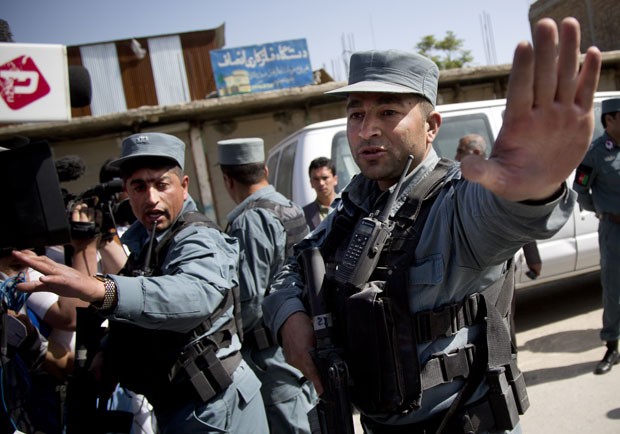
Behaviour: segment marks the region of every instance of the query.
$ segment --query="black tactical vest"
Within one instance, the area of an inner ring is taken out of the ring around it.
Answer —
[[[227,347],[236,331],[236,325],[233,319],[218,332],[205,338],[197,339],[211,328],[212,324],[236,303],[237,289],[231,289],[221,304],[205,321],[192,331],[185,333],[164,330],[148,329],[125,322],[111,321],[107,338],[106,366],[110,366],[122,385],[138,393],[144,394],[153,405],[161,407],[174,404],[173,400],[180,394],[184,394],[205,400],[227,386],[231,378],[212,378],[227,372],[209,373],[206,365],[220,362],[213,356],[219,347]],[[120,274],[128,276],[158,276],[162,274],[161,266],[174,236],[189,225],[200,225],[220,229],[203,214],[196,212],[188,212],[181,216],[166,235],[151,249],[146,245],[139,256],[132,254]],[[193,370],[197,364],[196,378],[184,371],[184,367],[190,365]],[[225,367],[232,372],[236,366]],[[202,377],[206,378],[206,382],[202,381]],[[186,403],[187,398],[181,398]]]
[[[480,294],[475,294],[449,306],[442,306],[431,312],[410,313],[407,295],[408,271],[415,259],[414,252],[429,212],[439,192],[452,181],[445,176],[454,162],[442,159],[434,170],[417,184],[393,218],[394,227],[380,254],[379,260],[366,287],[360,290],[336,283],[335,272],[345,254],[355,225],[362,216],[338,214],[332,229],[321,250],[326,263],[326,281],[330,288],[328,304],[334,315],[334,323],[338,337],[345,349],[345,356],[352,379],[351,398],[354,404],[366,414],[387,413],[405,413],[420,407],[423,390],[452,381],[454,377],[468,376],[473,351],[464,349],[459,357],[439,357],[420,367],[417,351],[417,344],[453,335],[462,327],[485,322],[486,308],[495,310],[496,304],[501,304],[499,316],[504,317],[507,313],[514,283],[511,272]],[[442,377],[442,368],[447,365],[458,358],[459,366],[454,369],[450,378]],[[510,354],[501,358],[500,364],[510,363]],[[502,330],[492,332],[494,340],[496,334],[504,334]],[[501,293],[502,301],[497,303]]]
[[[282,223],[287,237],[286,244],[286,257],[293,255],[293,249],[294,245],[301,241],[309,232],[303,211],[296,207],[291,203],[287,206],[268,199],[259,199],[248,204],[245,209],[262,208],[268,210]]]

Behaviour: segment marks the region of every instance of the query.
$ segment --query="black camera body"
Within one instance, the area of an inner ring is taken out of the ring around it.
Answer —
[[[70,243],[69,223],[66,215],[61,191],[49,144],[45,141],[34,142],[0,152],[0,181],[3,186],[4,202],[3,211],[0,215],[0,249],[15,249],[42,248],[47,246]]]
[[[71,222],[71,237],[74,239],[88,239],[93,238],[101,234],[104,238],[110,236],[111,230],[116,227],[117,220],[126,221],[131,220],[128,210],[129,206],[128,202],[119,200],[118,194],[123,190],[123,182],[119,179],[113,179],[111,181],[99,184],[89,189],[78,195],[65,194],[64,199],[68,217]],[[75,222],[71,221],[71,213],[74,206],[79,203],[83,203],[92,208],[101,216],[100,220],[96,219],[96,222]]]

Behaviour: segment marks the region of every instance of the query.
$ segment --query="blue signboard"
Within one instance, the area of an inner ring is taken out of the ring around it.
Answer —
[[[214,50],[210,51],[212,66],[218,92],[220,96],[254,92],[259,92],[308,85],[313,83],[313,76],[308,53],[307,44],[305,39],[292,40],[237,48]]]

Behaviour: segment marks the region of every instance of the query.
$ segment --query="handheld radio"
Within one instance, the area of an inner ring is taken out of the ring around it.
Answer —
[[[368,280],[374,270],[384,245],[392,231],[394,224],[389,218],[390,211],[400,191],[402,184],[414,157],[409,155],[405,168],[396,186],[390,195],[384,208],[377,218],[372,214],[359,221],[354,231],[341,264],[337,267],[335,279],[338,283],[361,289]]]

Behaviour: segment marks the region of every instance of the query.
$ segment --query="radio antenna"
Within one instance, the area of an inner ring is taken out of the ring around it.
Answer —
[[[152,271],[150,263],[153,251],[153,247],[156,234],[157,221],[155,221],[151,232],[148,247],[143,266],[143,271],[149,276]]]
[[[386,204],[383,210],[379,216],[378,215],[378,220],[385,224],[389,216],[390,212],[397,197],[399,193],[410,166],[414,159],[413,155],[409,155],[404,169],[402,173],[398,182],[393,191],[390,195]]]

